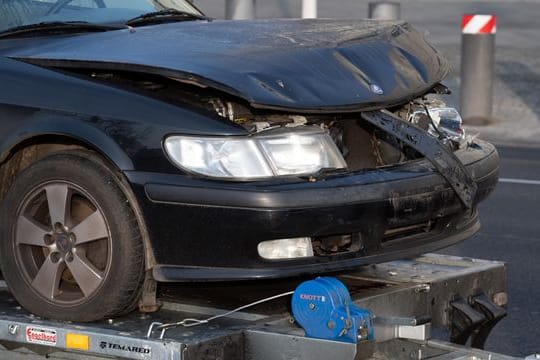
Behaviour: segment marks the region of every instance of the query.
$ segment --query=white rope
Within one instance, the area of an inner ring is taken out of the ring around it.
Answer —
[[[163,338],[165,331],[171,328],[182,326],[185,327],[199,326],[197,325],[205,324],[211,321],[219,318],[226,317],[234,313],[259,304],[277,299],[283,297],[291,295],[295,292],[293,291],[283,293],[279,294],[269,297],[244,305],[222,314],[220,314],[204,319],[186,318],[178,322],[162,324],[163,323],[152,323],[148,331],[147,336],[149,338],[154,330],[161,330],[161,334],[160,338]]]

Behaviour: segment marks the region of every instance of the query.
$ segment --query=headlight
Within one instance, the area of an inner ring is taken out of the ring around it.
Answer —
[[[456,109],[447,107],[441,107],[439,108],[428,108],[428,113],[433,121],[432,125],[427,115],[425,110],[414,111],[409,118],[410,122],[421,125],[427,124],[428,133],[434,136],[438,136],[439,131],[452,140],[459,142],[464,138],[465,133],[462,127],[462,119],[459,113]]]
[[[166,152],[173,163],[182,168],[192,172],[212,177],[250,179],[286,175],[312,174],[322,169],[338,169],[347,167],[344,159],[328,134],[319,128],[308,128],[274,132],[268,131],[264,135],[249,137],[216,137],[172,136],[166,138],[164,146]]]

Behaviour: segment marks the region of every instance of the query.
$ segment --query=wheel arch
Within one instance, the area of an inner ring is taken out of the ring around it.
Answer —
[[[83,140],[78,136],[71,134],[41,133],[25,137],[22,141],[12,144],[8,149],[3,150],[0,156],[0,201],[2,201],[18,174],[32,164],[51,154],[68,150],[75,150],[84,151],[93,154],[95,159],[112,171],[118,181],[118,184],[129,201],[137,219],[143,241],[145,256],[145,266],[147,270],[152,268],[155,264],[154,253],[141,209],[128,181],[121,170],[130,169],[133,165],[126,154],[118,154],[111,156],[101,147],[91,142]]]

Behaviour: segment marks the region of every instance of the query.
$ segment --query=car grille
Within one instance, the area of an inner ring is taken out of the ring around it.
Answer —
[[[434,229],[435,222],[430,220],[431,221],[422,222],[410,225],[392,228],[387,229],[384,233],[381,243],[384,244],[395,241],[400,240],[412,236],[417,236],[423,234],[427,234]]]
[[[384,232],[378,239],[373,238],[366,242],[361,233],[313,237],[312,240],[313,251],[315,256],[327,256],[338,255],[363,251],[366,255],[378,249],[383,246],[390,246],[409,241],[425,236],[438,231],[437,221],[431,220],[420,222],[403,226],[388,228]]]

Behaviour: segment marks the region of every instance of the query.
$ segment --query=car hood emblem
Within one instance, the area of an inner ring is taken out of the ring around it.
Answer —
[[[379,95],[383,95],[384,93],[383,89],[379,86],[376,84],[371,84],[370,86],[370,90],[374,93]]]

